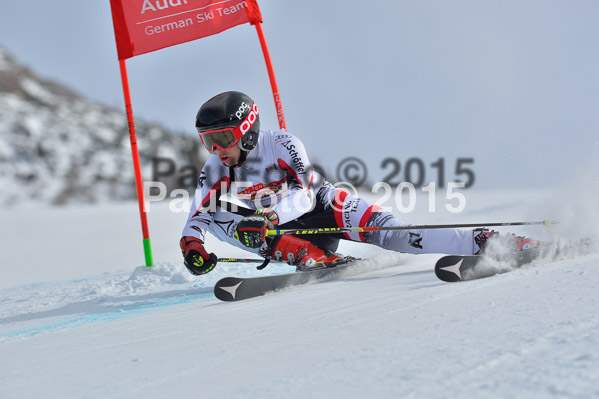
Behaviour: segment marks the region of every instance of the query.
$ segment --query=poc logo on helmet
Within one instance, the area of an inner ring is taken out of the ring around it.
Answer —
[[[243,101],[240,105],[239,109],[237,110],[235,114],[238,119],[242,119],[244,114],[249,110],[250,110],[250,106],[248,105],[244,102]]]
[[[249,130],[256,120],[258,116],[258,111],[256,103],[254,103],[249,114],[243,122],[240,127],[242,134],[244,134]],[[244,103],[242,103],[242,107],[244,105],[248,106]],[[241,111],[241,106],[240,109]]]

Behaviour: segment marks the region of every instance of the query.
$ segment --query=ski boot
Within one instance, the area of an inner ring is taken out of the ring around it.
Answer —
[[[331,252],[327,253],[310,242],[300,238],[290,235],[282,235],[278,240],[273,243],[273,254],[272,258],[279,261],[285,261],[290,265],[296,266],[296,271],[305,271],[329,268],[354,260],[354,258],[342,256]]]
[[[479,249],[474,253],[475,255],[488,254],[492,255],[499,254],[499,252],[514,252],[528,250],[539,247],[548,245],[550,243],[545,243],[538,240],[522,236],[518,236],[512,233],[506,234],[499,234],[497,231],[484,229],[474,229],[474,241]]]

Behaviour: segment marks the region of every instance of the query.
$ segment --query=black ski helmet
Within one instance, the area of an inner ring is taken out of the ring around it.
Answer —
[[[196,128],[205,147],[212,152],[216,146],[224,150],[231,147],[236,143],[242,150],[247,151],[254,149],[257,144],[260,124],[257,106],[251,98],[242,92],[230,91],[216,95],[201,106],[196,117]]]

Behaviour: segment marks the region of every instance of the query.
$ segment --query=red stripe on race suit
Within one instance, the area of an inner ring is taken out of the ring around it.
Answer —
[[[359,226],[366,226],[366,224],[373,214],[382,210],[382,208],[377,205],[371,205],[362,216],[360,222]],[[360,231],[359,235],[361,243],[362,242],[364,242],[364,233]]]
[[[304,189],[305,188],[302,181],[297,174],[295,170],[290,167],[283,159],[279,158],[278,157],[277,162],[278,164],[281,169],[286,171],[291,174],[294,179],[299,183],[302,189]],[[311,174],[311,175],[310,183],[308,187],[309,189],[312,183],[313,174]]]
[[[337,189],[335,192],[334,203],[333,207],[334,211],[334,215],[337,227],[344,227],[343,216],[343,205],[348,194],[345,190]],[[351,239],[348,233],[343,233],[348,240],[352,240]]]
[[[224,176],[215,183],[210,190],[208,194],[202,201],[200,207],[199,206],[196,212],[195,211],[194,217],[197,216],[206,205],[206,204],[210,203],[212,197],[221,191],[221,185],[224,181],[226,184],[226,188],[229,189],[230,187],[230,178],[226,176]]]
[[[239,196],[250,196],[249,200],[254,200],[258,192],[262,190],[268,189],[272,191],[277,195],[280,195],[279,191],[281,190],[282,184],[287,181],[287,177],[283,178],[283,179],[265,184],[266,183],[260,183],[241,191],[237,193]]]

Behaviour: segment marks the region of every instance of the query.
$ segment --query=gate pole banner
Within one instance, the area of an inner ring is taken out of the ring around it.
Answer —
[[[134,168],[136,188],[140,211],[146,266],[152,266],[153,260],[147,218],[140,163],[126,67],[126,59],[171,46],[219,33],[232,27],[246,23],[255,24],[265,59],[271,85],[280,129],[286,129],[282,106],[269,52],[261,25],[262,17],[256,0],[110,0],[116,42],[121,74]]]
[[[215,34],[244,23],[257,24],[262,22],[262,17],[256,0],[111,0],[111,4],[118,55],[119,59],[124,59]]]

